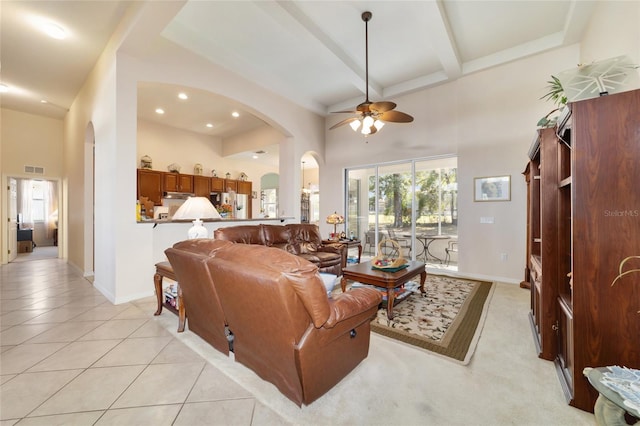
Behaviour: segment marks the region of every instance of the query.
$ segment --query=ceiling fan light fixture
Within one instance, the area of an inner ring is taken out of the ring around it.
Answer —
[[[370,102],[369,97],[368,49],[368,23],[372,17],[372,12],[366,11],[362,13],[361,17],[365,24],[365,101],[358,105],[353,113],[357,116],[343,120],[332,126],[330,130],[340,127],[348,123],[353,130],[357,132],[361,123],[362,125],[360,132],[364,135],[374,134],[384,126],[385,122],[408,123],[413,121],[413,117],[400,111],[394,111],[396,104],[390,101]],[[350,113],[353,111],[337,111],[337,113]]]

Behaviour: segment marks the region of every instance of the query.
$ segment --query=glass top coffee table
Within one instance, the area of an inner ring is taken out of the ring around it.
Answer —
[[[387,289],[387,315],[388,319],[393,319],[393,310],[395,295],[394,289],[401,286],[420,274],[420,292],[425,294],[424,285],[427,275],[425,267],[425,263],[418,261],[408,261],[409,266],[396,272],[389,272],[373,269],[371,261],[367,261],[359,264],[348,266],[342,270],[341,288],[344,293],[346,289],[347,280],[350,280]]]

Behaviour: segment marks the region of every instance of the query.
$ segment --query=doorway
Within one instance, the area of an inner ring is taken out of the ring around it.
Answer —
[[[58,235],[60,233],[58,217],[59,213],[58,209],[60,197],[60,186],[58,180],[39,178],[9,177],[10,195],[10,201],[8,207],[8,216],[11,222],[15,222],[15,232],[8,232],[8,238],[12,239],[9,243],[9,247],[15,246],[15,258],[11,255],[8,262],[20,262],[55,258],[59,258]],[[15,188],[15,203],[13,199],[13,188]]]

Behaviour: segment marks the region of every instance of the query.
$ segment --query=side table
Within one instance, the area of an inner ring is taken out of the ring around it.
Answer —
[[[602,368],[585,368],[583,372],[592,386],[600,393],[593,408],[597,426],[620,426],[638,423],[640,418],[640,411],[630,408],[625,405],[621,396],[616,392],[609,388],[600,381],[603,377],[603,373],[608,371],[607,367]]]
[[[171,311],[178,314],[179,322],[177,331],[182,332],[184,331],[186,320],[186,313],[182,298],[182,291],[170,263],[167,261],[156,263],[156,271],[154,275],[154,282],[157,301],[157,309],[154,315],[160,315],[164,305]],[[164,291],[162,286],[163,276],[177,282],[177,304],[178,308],[177,310],[170,305],[164,303]]]

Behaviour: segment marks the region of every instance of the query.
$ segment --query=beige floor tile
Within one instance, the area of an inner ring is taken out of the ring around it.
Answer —
[[[208,363],[196,382],[187,399],[187,402],[198,402],[230,399],[251,398],[251,394],[219,370]]]
[[[189,363],[193,362],[204,361],[202,357],[197,354],[184,344],[178,340],[174,339],[163,349],[153,361],[152,364],[173,363],[182,363],[184,362]]]
[[[196,381],[204,366],[205,362],[195,363],[171,364],[149,365],[144,371],[114,404],[112,408],[121,408],[138,406],[183,403],[186,399],[192,386]]]
[[[54,354],[30,368],[28,372],[60,370],[75,368],[88,368],[109,351],[122,341],[115,338],[111,340],[103,340],[80,342],[72,342]]]
[[[101,410],[99,411],[82,412],[76,413],[66,414],[25,418],[20,421],[20,426],[86,426],[94,425],[99,418],[105,412]]]
[[[57,324],[21,324],[9,328],[0,332],[0,345],[15,345],[20,344],[55,326]]]
[[[78,340],[90,340],[113,339],[123,339],[128,337],[145,323],[147,320],[141,319],[117,320],[113,319],[83,336]]]
[[[70,383],[34,411],[31,415],[35,416],[70,413],[84,411],[101,410],[109,408],[113,402],[131,384],[144,368],[144,366],[123,366],[121,367],[95,368],[87,369]]]
[[[212,419],[215,419],[215,424],[226,425],[232,424],[237,426],[244,425],[251,426],[251,420],[254,403],[254,399],[249,399],[231,400],[211,402],[189,403],[185,404],[174,423],[175,426],[185,425],[186,426],[212,425]]]
[[[67,321],[83,313],[90,308],[84,307],[70,307],[64,306],[54,309],[53,309],[38,316],[25,322],[25,324],[55,323],[59,323]]]
[[[0,374],[15,374],[23,372],[62,348],[68,343],[44,343],[42,344],[25,344],[14,347],[12,350],[0,354]]]
[[[1,375],[0,376],[0,385],[1,385],[16,377],[18,375],[16,374],[9,374],[3,375],[5,374]]]
[[[132,304],[129,304],[129,307],[121,313],[114,318],[118,320],[133,319],[147,319],[152,316],[154,311],[145,311]]]
[[[47,309],[41,309],[37,310],[18,310],[5,314],[0,317],[0,324],[4,326],[5,325],[16,325],[32,319],[38,316],[47,312]]]
[[[120,365],[134,365],[141,364],[148,365],[158,354],[174,337],[168,336],[163,337],[158,337],[127,339],[123,341],[95,363],[95,367],[113,366]]]
[[[119,305],[103,304],[93,308],[78,316],[72,319],[75,321],[95,321],[100,320],[104,321],[112,319],[126,308],[126,305]]]
[[[165,405],[145,407],[139,407],[108,410],[94,426],[111,426],[136,425],[171,426],[182,406],[181,404],[175,404],[171,405]],[[216,423],[212,418],[210,424]]]
[[[0,390],[0,416],[2,420],[24,417],[81,373],[83,370],[71,370],[22,374],[3,384]]]
[[[171,333],[163,327],[154,321],[150,320],[141,327],[131,334],[130,338],[150,337],[171,336]]]
[[[58,324],[46,331],[25,342],[26,344],[37,343],[64,342],[70,342],[74,341],[88,333],[104,323],[104,321],[84,321],[82,322],[67,322]]]

